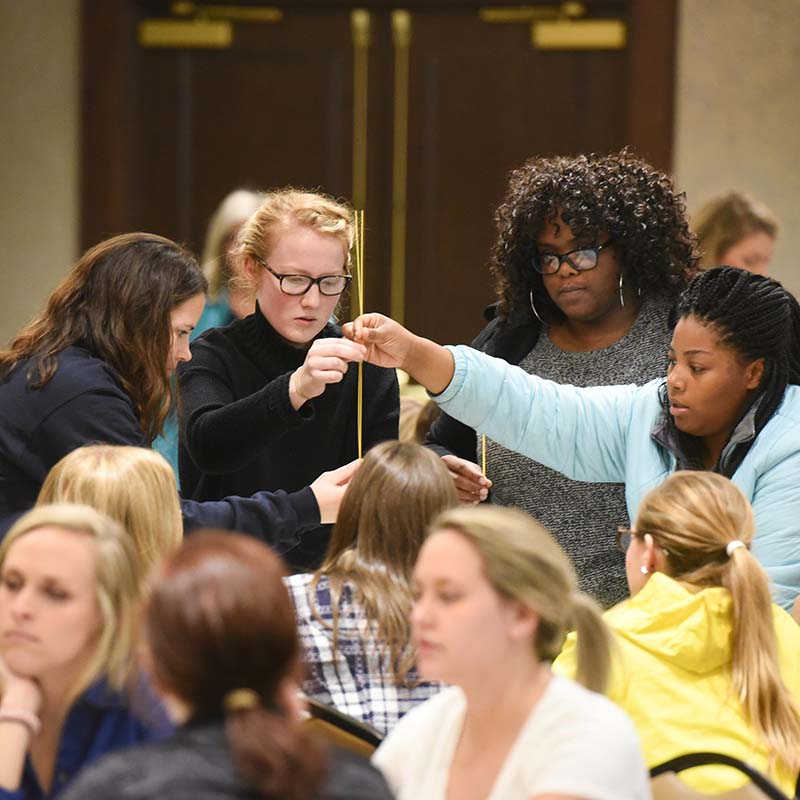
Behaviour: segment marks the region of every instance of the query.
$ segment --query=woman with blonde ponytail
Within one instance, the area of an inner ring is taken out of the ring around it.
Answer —
[[[302,669],[292,604],[282,581],[285,566],[273,551],[251,537],[224,531],[208,531],[195,534],[159,569],[146,602],[144,613],[145,652],[156,684],[180,726],[174,735],[160,742],[128,750],[97,763],[79,777],[62,800],[104,800],[110,796],[136,800],[160,797],[200,800],[354,800],[388,800],[391,796],[380,774],[365,761],[339,751],[325,752],[303,728],[296,688]]]
[[[414,570],[415,602],[411,618],[420,674],[426,679],[455,684],[409,712],[386,738],[373,758],[400,800],[459,798],[465,800],[628,800],[650,797],[646,771],[632,724],[621,711],[595,691],[604,687],[609,661],[610,636],[594,601],[579,592],[573,568],[553,538],[527,514],[511,508],[469,507],[442,512],[433,523]],[[579,684],[551,674],[549,663],[560,650],[567,630],[575,626],[581,635]]]
[[[800,765],[800,628],[785,611],[772,603],[767,575],[749,550],[755,531],[753,510],[743,494],[728,478],[710,472],[678,471],[644,497],[633,530],[620,529],[619,540],[626,553],[627,575],[632,597],[604,614],[618,645],[607,695],[629,713],[637,725],[649,767],[691,751],[712,751],[738,757],[769,775],[784,791],[793,796]],[[736,787],[746,779],[737,772],[717,766],[692,769],[681,778],[701,792],[720,793]],[[571,675],[580,666],[581,632],[571,634],[553,669]]]

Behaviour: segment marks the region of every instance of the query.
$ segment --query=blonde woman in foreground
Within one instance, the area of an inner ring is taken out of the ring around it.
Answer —
[[[619,532],[626,551],[627,575],[632,597],[605,613],[605,620],[614,632],[619,649],[607,694],[631,716],[639,731],[649,767],[691,751],[713,751],[737,757],[767,774],[791,797],[800,765],[800,721],[796,704],[800,694],[800,628],[786,612],[771,602],[766,573],[749,551],[755,528],[752,509],[740,490],[729,479],[707,472],[676,472],[643,499],[633,530]],[[700,792],[721,793],[742,784],[746,778],[734,770],[713,766],[689,770],[680,778]],[[582,634],[571,634],[553,670],[570,675],[580,666],[578,653]]]
[[[21,517],[8,533],[0,546],[0,800],[45,800],[60,795],[80,769],[106,753],[163,735],[168,729],[155,699],[139,690],[130,669],[135,633],[135,608],[140,587],[134,568],[133,544],[119,524],[88,506],[64,504],[38,507]]]
[[[37,499],[37,505],[63,502],[85,504],[105,514],[123,526],[133,542],[137,580],[144,581],[159,562],[180,547],[183,535],[181,514],[174,474],[165,459],[158,453],[141,447],[102,445],[91,445],[74,450],[59,461],[49,472]]]
[[[487,800],[631,800],[650,797],[648,777],[633,726],[625,714],[598,693],[605,684],[609,659],[609,635],[594,602],[576,589],[575,574],[565,555],[546,531],[525,513],[509,508],[474,507],[443,512],[434,522],[414,570],[416,598],[412,614],[412,627],[422,677],[455,684],[405,715],[373,757],[400,800]],[[578,684],[552,674],[547,663],[560,650],[566,631],[574,625],[580,633]]]

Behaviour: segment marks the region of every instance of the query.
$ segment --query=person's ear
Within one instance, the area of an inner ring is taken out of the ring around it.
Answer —
[[[745,375],[745,385],[748,390],[754,390],[758,388],[764,375],[765,363],[764,358],[759,358],[747,364]]]
[[[655,572],[657,568],[657,548],[651,534],[645,534],[643,537],[643,543],[642,566],[646,567],[647,573],[644,574]]]
[[[540,620],[540,615],[529,606],[516,600],[509,601],[511,618],[510,631],[513,637],[519,639],[532,640],[534,637],[538,628]]]

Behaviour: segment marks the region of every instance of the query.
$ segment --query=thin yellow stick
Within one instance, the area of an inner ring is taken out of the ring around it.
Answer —
[[[355,242],[356,264],[358,283],[358,308],[359,316],[364,314],[364,211],[355,210]],[[358,363],[357,410],[357,426],[358,458],[362,459],[363,449],[363,362]]]
[[[484,477],[486,474],[486,436],[482,434],[481,438],[482,450],[482,470]]]

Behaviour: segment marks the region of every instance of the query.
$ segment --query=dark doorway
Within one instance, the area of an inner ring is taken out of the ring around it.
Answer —
[[[481,327],[481,310],[493,297],[486,263],[494,233],[492,214],[503,193],[508,171],[533,154],[607,151],[628,144],[662,169],[671,167],[675,0],[623,0],[518,6],[430,0],[398,7],[387,2],[307,3],[298,0],[269,7],[245,3],[172,3],[140,0],[85,0],[83,19],[83,143],[82,240],[85,247],[113,233],[137,229],[161,233],[200,249],[206,222],[219,200],[234,187],[270,188],[289,184],[321,189],[366,208],[366,306],[404,319],[414,330],[444,342],[469,341]],[[533,20],[576,13],[582,19],[616,20],[627,29],[627,41],[623,47],[543,50],[532,45]],[[227,27],[229,43],[180,40],[186,22]],[[147,39],[145,26],[177,22],[172,44],[157,46]]]

